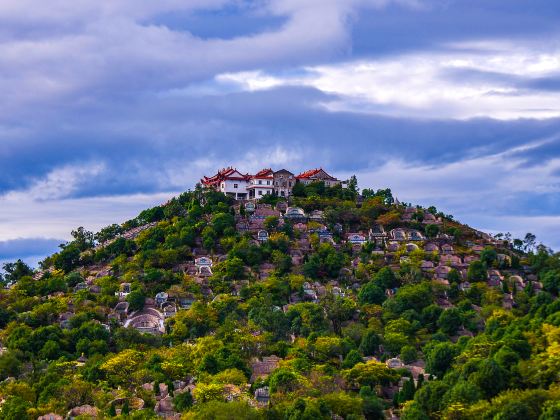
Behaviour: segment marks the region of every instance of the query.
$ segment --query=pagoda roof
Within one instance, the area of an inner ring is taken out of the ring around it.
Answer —
[[[274,173],[271,168],[265,168],[267,169],[263,169],[251,177],[253,178],[273,178]]]
[[[250,177],[250,175],[239,172],[236,168],[228,167],[229,168],[224,168],[220,170],[214,175],[209,177],[205,176],[201,179],[201,183],[205,185],[214,185],[219,183],[225,180],[248,180]]]

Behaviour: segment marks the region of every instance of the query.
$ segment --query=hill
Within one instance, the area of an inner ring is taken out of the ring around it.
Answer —
[[[64,418],[167,418],[376,419],[395,415],[404,419],[557,418],[560,414],[558,379],[560,259],[529,234],[522,240],[503,235],[494,237],[466,226],[437,210],[399,203],[389,190],[363,190],[359,195],[354,182],[346,188],[315,182],[299,187],[289,203],[272,194],[257,201],[236,201],[222,193],[197,187],[122,224],[113,224],[96,233],[79,228],[72,232],[73,240],[42,262],[40,271],[34,271],[20,261],[6,265],[0,297],[0,419]]]

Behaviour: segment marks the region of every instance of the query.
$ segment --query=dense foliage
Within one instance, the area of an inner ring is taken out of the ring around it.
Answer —
[[[34,419],[49,412],[64,415],[70,410],[88,405],[102,418],[157,418],[157,413],[179,412],[186,418],[285,419],[380,419],[392,413],[404,419],[560,419],[560,301],[560,256],[536,244],[533,234],[519,240],[500,234],[495,240],[459,223],[434,208],[412,208],[394,201],[390,190],[363,190],[359,196],[355,177],[347,188],[297,184],[290,204],[310,214],[320,210],[320,219],[296,223],[280,216],[267,216],[261,227],[269,233],[266,241],[256,241],[257,230],[240,229],[241,222],[252,219],[243,206],[217,192],[194,189],[121,225],[111,225],[94,234],[80,227],[71,233],[74,239],[41,263],[41,272],[34,272],[22,260],[5,265],[0,292],[0,419]],[[157,301],[162,291],[179,309],[166,318],[161,333],[145,334],[124,320],[149,308],[164,311]],[[389,229],[408,228],[424,234],[422,239],[391,244]],[[201,254],[213,258],[211,274],[203,277],[193,263]],[[345,235],[361,231],[368,241],[354,246]],[[388,236],[378,240],[368,234],[383,225]],[[459,262],[445,262],[444,246],[452,245],[452,254]],[[280,198],[268,195],[259,204],[274,206]],[[117,308],[126,302],[129,312],[119,319]],[[271,360],[272,367],[260,373],[265,360]],[[427,242],[438,244],[438,251],[426,249]],[[451,266],[441,278],[436,268]]]

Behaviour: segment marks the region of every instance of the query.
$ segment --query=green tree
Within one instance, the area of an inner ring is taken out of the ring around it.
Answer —
[[[18,396],[9,396],[0,407],[0,417],[4,420],[32,420],[33,418],[27,411],[32,405],[27,401]]]
[[[460,310],[456,308],[450,308],[442,312],[437,322],[438,327],[445,333],[449,335],[455,335],[460,327],[462,326],[463,320],[462,314]]]
[[[363,362],[363,358],[357,350],[353,349],[346,356],[342,364],[342,368],[347,369],[354,367],[357,363],[359,363]]]
[[[279,225],[279,218],[276,216],[269,216],[264,220],[263,224],[264,228],[269,231],[277,229]]]
[[[126,300],[129,304],[129,310],[132,311],[137,311],[143,309],[145,302],[145,297],[146,299],[144,292],[141,290],[137,289],[132,291],[131,292],[127,297],[126,295]]]
[[[436,237],[439,233],[439,228],[437,225],[431,224],[429,224],[425,226],[425,232],[427,237],[432,238]]]
[[[20,374],[21,370],[22,364],[14,352],[8,351],[10,352],[4,352],[0,357],[0,381],[2,381],[9,377],[16,377]]]
[[[485,281],[487,277],[486,267],[483,262],[479,261],[474,261],[470,263],[467,272],[467,277],[469,281],[474,282],[481,281]]]
[[[362,353],[367,356],[372,356],[378,351],[381,340],[378,334],[371,330],[367,330],[363,336],[361,340],[359,348]]]
[[[292,193],[294,197],[305,197],[306,195],[306,191],[305,186],[304,184],[300,182],[296,182],[292,189]]]
[[[542,276],[543,289],[557,296],[559,294],[560,286],[560,270],[551,270],[547,272]]]
[[[364,386],[360,388],[359,395],[363,399],[362,408],[364,416],[369,420],[385,420],[384,411],[384,406],[381,400],[377,396],[374,390],[369,386]]]
[[[383,289],[377,285],[375,281],[370,281],[363,286],[360,290],[358,297],[359,303],[363,305],[366,304],[376,304],[380,305],[384,302],[386,298],[385,293]]]
[[[75,244],[78,250],[82,252],[93,247],[94,245],[94,236],[93,232],[88,231],[83,228],[84,227],[80,227],[70,233],[74,239],[73,243]]]
[[[443,398],[445,405],[449,405],[455,403],[462,403],[467,405],[471,405],[483,398],[483,394],[479,387],[473,384],[468,381],[462,380],[455,384],[452,388],[447,391]]]
[[[497,259],[497,254],[496,250],[490,247],[485,247],[483,251],[481,252],[480,257],[480,261],[482,261],[487,267],[491,267],[493,264]]]
[[[410,345],[406,345],[401,348],[401,352],[400,357],[402,361],[406,364],[412,363],[412,362],[416,361],[418,357],[416,348],[414,346]]]
[[[384,334],[383,345],[386,351],[388,351],[391,355],[395,355],[399,354],[401,350],[409,341],[408,337],[402,333],[394,332]]]
[[[446,342],[434,344],[430,349],[425,349],[424,353],[426,354],[426,371],[440,378],[443,377],[446,371],[450,368],[453,361],[457,354],[457,350],[453,344]]]
[[[189,410],[193,403],[193,398],[189,390],[180,393],[176,393],[176,394],[173,399],[173,405],[175,409],[179,412],[183,412]]]
[[[508,384],[508,372],[504,369],[494,360],[486,359],[482,361],[478,371],[472,374],[469,378],[474,383],[482,390],[487,398],[490,398],[496,395],[501,391],[507,388]]]
[[[15,263],[7,263],[3,264],[3,269],[5,273],[4,276],[4,281],[7,283],[15,283],[23,277],[28,276],[33,276],[33,270],[25,263],[19,258]]]
[[[298,386],[299,382],[298,375],[293,371],[287,368],[277,368],[271,375],[269,380],[270,390],[272,392],[281,392],[285,393],[294,391]]]
[[[397,287],[398,283],[395,275],[393,271],[388,267],[383,267],[378,271],[374,277],[373,281],[380,287],[384,290],[387,289]]]
[[[443,397],[449,388],[448,385],[441,381],[437,380],[438,381],[429,381],[418,390],[415,395],[414,400],[422,411],[430,415],[441,410],[443,406]],[[407,417],[407,419],[411,419],[414,417]],[[423,418],[421,415],[419,418]]]

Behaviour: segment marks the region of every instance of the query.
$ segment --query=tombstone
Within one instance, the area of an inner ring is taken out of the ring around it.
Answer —
[[[247,202],[245,205],[245,211],[249,213],[253,213],[255,210],[255,204],[252,202]]]
[[[267,231],[265,230],[260,230],[257,235],[257,240],[260,242],[264,242],[268,241],[269,237],[269,235]]]

